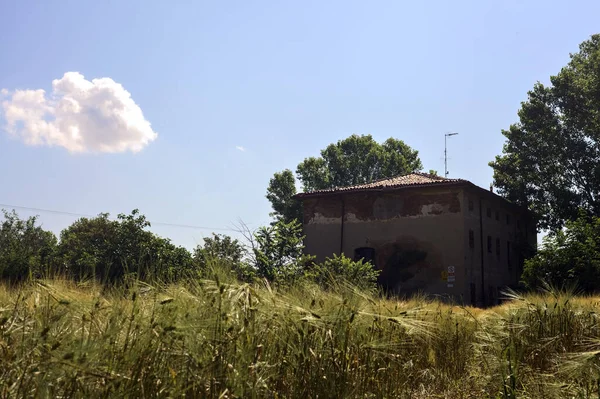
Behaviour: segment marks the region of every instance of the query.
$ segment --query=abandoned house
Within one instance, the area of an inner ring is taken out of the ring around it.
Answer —
[[[436,295],[462,303],[480,306],[498,303],[500,291],[507,287],[515,287],[519,280],[526,250],[536,247],[537,235],[535,222],[527,210],[509,202],[491,191],[481,188],[466,180],[452,179],[421,173],[414,173],[359,185],[302,193],[295,196],[303,202],[303,223],[306,252],[316,256],[318,261],[336,254],[369,261],[380,271],[379,283],[390,292],[401,295],[408,295],[420,292]]]

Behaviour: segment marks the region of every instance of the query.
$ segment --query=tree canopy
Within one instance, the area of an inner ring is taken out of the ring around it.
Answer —
[[[514,202],[527,206],[538,215],[540,229],[558,230],[569,220],[576,220],[580,208],[595,216],[600,214],[600,35],[596,34],[580,45],[579,52],[570,55],[570,61],[557,75],[550,78],[551,85],[536,83],[518,113],[519,121],[502,132],[506,139],[502,154],[489,164],[494,168],[494,183],[501,195]]]
[[[43,230],[37,223],[37,217],[31,217],[25,220],[19,218],[15,211],[9,212],[2,210],[3,220],[0,226],[0,279],[5,279],[15,281],[20,280],[39,273],[46,269],[53,254],[57,243],[57,238],[53,233]]]
[[[110,220],[109,215],[105,213],[93,218],[81,218],[61,232],[59,244],[57,250],[59,262],[67,273],[77,278],[94,277],[104,281],[117,281],[128,273],[136,273],[140,278],[149,275],[163,279],[174,279],[192,270],[192,257],[187,249],[172,244],[169,239],[160,237],[147,230],[151,223],[136,208],[129,215],[119,214],[116,220]]]
[[[600,218],[587,215],[585,212],[581,211],[577,219],[565,222],[565,228],[552,233],[545,237],[543,245],[534,257],[526,261],[523,273],[522,280],[529,289],[543,287],[545,283],[556,288],[563,288],[567,286],[572,286],[586,293],[597,293],[600,288]]]
[[[275,219],[289,222],[295,219],[301,220],[301,204],[292,198],[296,193],[296,177],[298,178],[304,191],[310,191],[366,183],[377,179],[409,173],[422,170],[423,166],[418,156],[418,151],[414,150],[402,141],[391,137],[382,143],[375,141],[371,135],[352,135],[347,138],[331,144],[321,151],[319,157],[308,157],[298,164],[295,174],[289,169],[276,173],[270,181],[267,190],[267,199],[271,202],[273,210],[272,215]]]

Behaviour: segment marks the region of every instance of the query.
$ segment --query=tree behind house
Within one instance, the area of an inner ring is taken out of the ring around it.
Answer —
[[[351,185],[367,183],[374,180],[418,171],[422,170],[422,165],[417,152],[400,140],[389,138],[381,144],[375,141],[371,135],[352,135],[345,139],[329,145],[320,152],[320,156],[307,158],[297,166],[296,175],[289,169],[276,173],[269,183],[267,190],[267,199],[271,202],[273,210],[271,215],[277,220],[282,220],[287,223],[294,219],[302,222],[302,215],[301,204],[296,200],[292,198],[297,192],[295,178],[298,177],[304,191],[311,191]]]
[[[518,113],[519,121],[502,132],[506,139],[502,154],[489,164],[494,168],[494,184],[501,195],[514,202],[528,207],[536,213],[539,219],[539,228],[557,230],[567,221],[577,219],[579,207],[592,214],[600,217],[600,36],[596,34],[581,44],[579,52],[571,55],[571,61],[556,75],[550,77],[550,86],[536,83]]]

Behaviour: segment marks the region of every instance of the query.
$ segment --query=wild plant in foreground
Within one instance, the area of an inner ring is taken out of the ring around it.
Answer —
[[[597,343],[600,338],[597,323],[598,299],[577,297],[567,292],[553,292],[542,295],[516,296],[502,306],[485,310],[452,306],[421,297],[406,301],[388,300],[340,281],[326,290],[307,282],[284,289],[275,289],[266,282],[251,284],[240,283],[228,273],[217,269],[209,278],[177,284],[149,284],[133,281],[125,288],[105,289],[92,282],[80,283],[58,279],[28,283],[17,288],[0,287],[0,396],[5,397],[237,397],[241,398],[278,397],[455,397],[563,397],[567,395],[597,395],[598,383]]]

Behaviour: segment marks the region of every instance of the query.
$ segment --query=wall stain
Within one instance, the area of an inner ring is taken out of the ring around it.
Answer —
[[[433,192],[425,190],[421,192],[408,191],[403,193],[383,193],[379,192],[369,193],[345,194],[344,199],[346,206],[346,214],[353,214],[359,221],[387,220],[400,217],[438,215],[445,213],[461,213],[461,206],[458,192]],[[341,198],[337,196],[325,196],[318,198],[304,200],[304,220],[309,223],[314,219],[315,215],[319,214],[325,218],[341,218]]]
[[[418,273],[420,268],[428,266],[424,263],[428,253],[420,249],[408,247],[399,243],[391,243],[376,247],[376,264],[381,271],[378,282],[385,290],[394,290],[399,284],[408,282]]]

